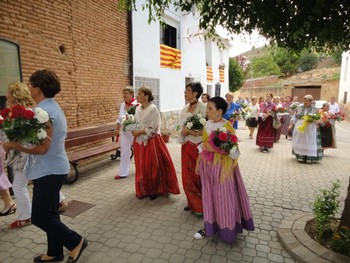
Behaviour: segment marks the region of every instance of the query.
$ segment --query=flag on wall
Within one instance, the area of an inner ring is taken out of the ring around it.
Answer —
[[[224,82],[225,80],[225,76],[224,69],[219,68],[220,80],[220,82]]]
[[[176,49],[163,44],[160,44],[160,61],[161,67],[163,67],[175,69],[181,69],[181,50]]]
[[[212,67],[208,67],[207,65],[207,81],[213,81],[213,72]]]

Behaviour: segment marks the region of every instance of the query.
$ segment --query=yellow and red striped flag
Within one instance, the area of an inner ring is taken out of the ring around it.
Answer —
[[[219,68],[220,80],[220,82],[224,82],[225,80],[225,74],[224,69]]]
[[[213,81],[213,72],[212,67],[207,66],[207,81]]]
[[[161,67],[163,67],[175,69],[181,69],[181,50],[176,49],[163,44],[160,44],[160,63]]]

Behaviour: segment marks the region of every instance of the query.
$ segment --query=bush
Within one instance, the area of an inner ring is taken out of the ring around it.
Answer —
[[[350,231],[348,227],[342,226],[334,235],[330,245],[332,249],[333,250],[347,256],[350,256]]]
[[[313,205],[313,213],[315,217],[316,228],[319,242],[322,244],[326,239],[332,236],[332,231],[330,226],[331,220],[335,215],[339,207],[339,202],[338,198],[340,194],[340,183],[338,179],[337,181],[332,183],[332,187],[329,189],[323,189],[319,190],[316,194],[315,201]]]

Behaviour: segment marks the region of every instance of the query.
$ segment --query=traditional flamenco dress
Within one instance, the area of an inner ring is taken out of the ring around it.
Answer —
[[[210,237],[217,234],[220,239],[226,242],[230,243],[234,241],[238,233],[243,233],[243,228],[250,231],[254,231],[254,225],[248,197],[240,172],[238,164],[238,159],[234,160],[228,155],[220,153],[220,149],[216,152],[212,152],[206,151],[204,146],[200,159],[200,172],[202,188],[202,194],[204,218],[205,236]],[[234,130],[231,124],[227,121],[216,122],[208,121],[205,126],[203,137],[203,143],[208,142],[215,149],[217,149],[210,138],[211,133],[221,127],[223,127],[235,134]]]

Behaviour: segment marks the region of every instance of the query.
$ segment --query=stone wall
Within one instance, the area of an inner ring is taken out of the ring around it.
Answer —
[[[117,1],[111,0],[86,0],[80,1],[74,0],[49,1],[43,0],[1,0],[0,5],[0,37],[18,43],[20,47],[23,77],[23,81],[28,81],[30,74],[39,69],[46,68],[54,70],[61,79],[62,91],[56,97],[67,117],[69,129],[73,129],[115,122],[119,106],[122,101],[121,89],[129,84],[129,70],[130,64],[129,57],[129,38],[127,13],[119,9]]]

